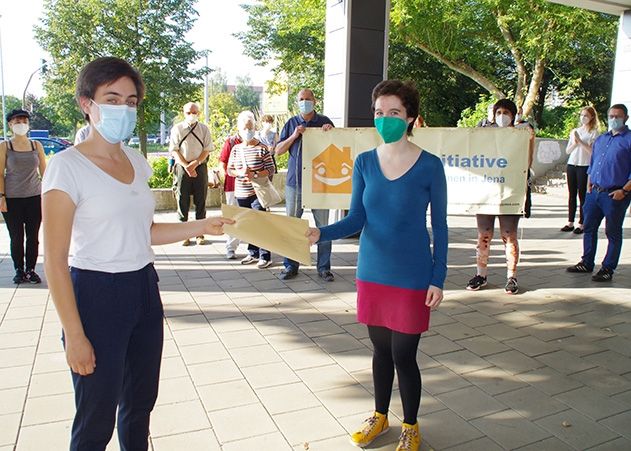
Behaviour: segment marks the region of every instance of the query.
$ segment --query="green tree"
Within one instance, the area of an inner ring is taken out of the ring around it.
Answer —
[[[551,3],[545,0],[472,0],[464,2],[459,0],[393,0],[392,31],[410,46],[415,46],[453,70],[473,80],[496,98],[512,97],[518,106],[523,106],[524,114],[529,115],[537,104],[541,107],[549,87],[555,84],[560,91],[573,94],[582,89],[586,93],[585,84],[576,81],[593,70],[588,62],[593,62],[612,52],[616,33],[616,19],[611,16]],[[580,70],[568,67],[568,60],[579,64]]]
[[[292,102],[300,88],[310,87],[318,99],[323,98],[324,63],[324,32],[326,0],[260,0],[256,4],[241,5],[248,15],[248,29],[236,35],[244,44],[244,53],[262,65],[275,65],[272,71],[279,80],[284,75],[289,82],[289,98]]]
[[[7,114],[14,109],[20,109],[22,108],[21,99],[11,95],[6,95],[5,98],[5,109],[6,114]],[[2,136],[3,132],[3,128],[4,127],[0,126],[0,136]],[[7,130],[10,135],[11,132],[7,125]]]
[[[215,150],[215,157],[218,155],[226,139],[236,131],[236,119],[239,113],[243,108],[237,101],[234,95],[228,92],[220,92],[211,96],[209,100],[210,119],[208,123],[211,133]]]
[[[70,100],[73,94],[76,78],[81,67],[96,57],[112,55],[126,59],[142,73],[147,89],[144,102],[139,106],[137,131],[141,139],[141,150],[146,156],[146,136],[148,127],[159,123],[160,112],[178,110],[197,93],[205,69],[191,69],[192,64],[202,56],[183,38],[193,25],[198,14],[194,8],[195,0],[45,0],[43,17],[40,25],[35,27],[36,37],[39,43],[52,57],[52,64],[46,76],[44,85],[48,98],[55,99],[51,107],[58,111],[76,119],[80,118],[76,107],[70,108]]]
[[[260,108],[260,94],[254,90],[250,83],[252,83],[250,77],[246,76],[247,77],[238,77],[235,92],[235,98],[238,104],[242,106],[245,109],[249,109],[253,111],[258,111]]]
[[[278,63],[273,70],[276,79],[271,83],[271,91],[289,88],[290,109],[294,108],[296,91],[304,86],[311,86],[317,98],[322,99],[324,78],[325,18],[325,0],[282,0],[278,1],[264,0],[254,5],[242,6],[248,13],[248,30],[237,35],[244,44],[245,53],[263,65]],[[393,30],[390,36],[388,77],[414,80],[421,95],[421,113],[431,126],[454,126],[459,119],[461,110],[468,106],[474,105],[483,89],[465,76],[455,73],[415,46],[407,43]]]

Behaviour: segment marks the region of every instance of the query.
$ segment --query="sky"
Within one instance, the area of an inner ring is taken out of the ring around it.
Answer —
[[[234,83],[237,77],[249,75],[254,85],[261,85],[270,77],[269,70],[255,66],[254,61],[244,56],[241,42],[231,34],[246,29],[247,16],[239,5],[245,3],[252,3],[254,0],[222,0],[220,9],[217,1],[198,0],[196,7],[200,15],[194,27],[187,36],[196,50],[211,50],[209,57],[209,67],[220,68],[228,77],[228,83]],[[5,94],[21,98],[30,75],[41,66],[41,60],[48,57],[35,41],[33,26],[38,24],[43,10],[43,0],[22,0],[18,1],[2,0],[0,4],[0,32]],[[39,74],[36,74],[29,85],[28,92],[40,97],[44,94]],[[194,66],[203,67],[204,61],[198,61]]]

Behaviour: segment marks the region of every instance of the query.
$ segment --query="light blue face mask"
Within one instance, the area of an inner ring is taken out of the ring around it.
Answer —
[[[136,125],[137,117],[137,112],[136,108],[125,105],[118,105],[98,104],[93,101],[99,109],[100,121],[93,124],[95,128],[105,140],[112,144],[118,143],[130,137]]]
[[[251,129],[245,129],[240,132],[240,135],[244,142],[248,142],[252,140],[255,136],[255,130]]]
[[[310,100],[299,100],[298,105],[300,113],[305,114],[310,114],[314,109],[314,102]]]
[[[610,131],[617,131],[623,128],[624,126],[624,119],[622,118],[608,118],[608,127]]]

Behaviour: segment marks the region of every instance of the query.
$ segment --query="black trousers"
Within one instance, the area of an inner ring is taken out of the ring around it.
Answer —
[[[11,255],[15,269],[27,270],[31,270],[35,268],[38,255],[38,247],[39,243],[38,239],[39,229],[42,221],[41,204],[41,195],[24,198],[6,198],[7,212],[2,212],[10,237],[10,245]],[[26,255],[26,268],[25,265],[25,253]]]
[[[190,177],[182,166],[178,164],[175,165],[175,175],[174,190],[178,207],[178,216],[180,221],[184,222],[188,221],[188,214],[190,207],[190,197],[192,194],[195,207],[195,215],[196,219],[202,219],[206,218],[206,206],[205,206],[208,188],[208,176],[207,163],[199,165],[196,169],[197,173],[197,177]]]
[[[404,422],[408,424],[416,424],[421,396],[421,376],[416,358],[420,334],[406,334],[394,331],[384,327],[376,326],[368,326],[369,336],[374,348],[373,355],[373,379],[375,391],[375,410],[382,414],[387,415],[390,403],[395,367],[397,373],[404,414]]]
[[[568,205],[568,222],[574,222],[577,208],[577,194],[580,202],[579,219],[579,224],[583,224],[584,220],[583,206],[585,202],[586,191],[587,187],[587,166],[578,166],[567,164],[567,182],[569,194]]]

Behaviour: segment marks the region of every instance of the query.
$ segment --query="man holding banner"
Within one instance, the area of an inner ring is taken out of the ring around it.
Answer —
[[[300,113],[290,118],[284,126],[280,135],[280,141],[275,150],[275,155],[281,155],[286,152],[290,153],[286,185],[286,215],[300,218],[303,213],[302,197],[301,193],[302,187],[302,135],[306,128],[320,128],[325,131],[330,130],[334,125],[328,117],[317,113],[314,108],[317,101],[311,89],[303,89],[298,93],[297,100]],[[319,276],[324,280],[329,282],[333,281],[334,277],[330,270],[331,242],[317,243],[317,268]],[[288,280],[296,277],[298,273],[299,263],[288,258],[284,258],[284,268],[279,276],[283,280]],[[312,209],[317,228],[328,224],[329,214],[329,209]]]

